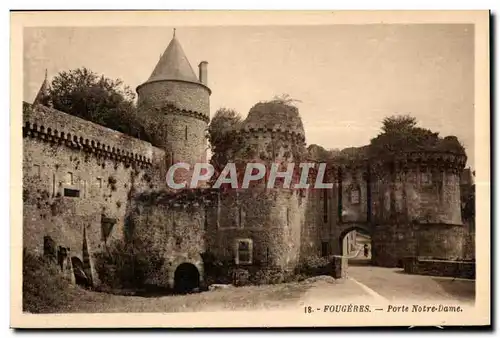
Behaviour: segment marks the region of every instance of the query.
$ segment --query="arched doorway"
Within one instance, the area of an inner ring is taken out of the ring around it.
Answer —
[[[371,258],[372,241],[370,232],[366,229],[362,227],[357,226],[353,226],[348,228],[341,233],[339,237],[339,245],[342,256],[346,256],[349,260],[349,264],[354,264],[358,263],[361,265],[370,264]],[[368,256],[365,256],[365,248],[367,248]]]
[[[200,286],[200,274],[197,268],[193,264],[189,263],[182,263],[176,268],[174,276],[174,287],[176,292],[183,293],[187,293],[192,291]]]

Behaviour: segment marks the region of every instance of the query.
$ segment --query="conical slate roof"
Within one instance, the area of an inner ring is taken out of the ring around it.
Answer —
[[[49,86],[47,78],[47,70],[45,70],[45,77],[43,82],[33,102],[33,104],[37,104],[48,105],[49,95]]]
[[[199,81],[188,60],[177,38],[174,36],[157,64],[147,82],[166,80],[178,80],[199,83]]]

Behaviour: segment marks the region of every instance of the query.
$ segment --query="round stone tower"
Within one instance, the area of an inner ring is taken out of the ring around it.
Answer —
[[[230,251],[234,256],[236,263],[243,267],[252,266],[263,268],[277,268],[290,271],[297,265],[299,259],[301,230],[304,219],[305,198],[295,189],[283,188],[283,179],[277,179],[275,185],[268,189],[264,188],[270,177],[266,177],[257,184],[238,191],[228,191],[221,201],[221,219],[217,233],[218,247]],[[235,161],[245,163],[256,162],[266,165],[268,171],[272,164],[284,164],[278,171],[285,172],[288,163],[294,163],[298,167],[301,157],[305,153],[303,125],[297,108],[279,101],[272,101],[255,104],[250,110],[239,131],[245,144],[242,156]],[[245,247],[252,253],[244,252]]]
[[[460,184],[460,174],[466,164],[466,155],[460,151],[452,151],[437,149],[432,151],[428,150],[407,152],[400,154],[389,160],[382,161],[372,168],[377,177],[374,183],[374,212],[372,260],[376,265],[385,266],[398,266],[404,257],[415,256],[437,259],[456,259],[462,257],[463,236],[465,230],[461,219]],[[445,138],[444,143],[450,140]]]
[[[199,77],[196,76],[178,40],[175,35],[163,54],[148,80],[137,87],[138,99],[138,109],[148,127],[147,131],[151,136],[155,145],[165,150],[166,163],[168,167],[172,163],[184,162],[191,164],[198,162],[206,162],[206,145],[205,130],[209,121],[209,99],[211,92],[207,85],[207,62],[203,61],[199,65]]]

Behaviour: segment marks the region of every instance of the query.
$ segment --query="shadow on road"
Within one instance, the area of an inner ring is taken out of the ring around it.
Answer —
[[[473,280],[456,279],[450,278],[444,278],[435,277],[431,278],[446,292],[451,295],[452,295],[458,299],[471,301],[475,301],[475,281]]]
[[[348,265],[351,266],[371,266],[372,264],[371,259],[349,259],[348,261]]]

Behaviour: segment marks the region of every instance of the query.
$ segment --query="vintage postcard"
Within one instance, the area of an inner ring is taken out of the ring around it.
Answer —
[[[11,126],[12,130],[11,185],[11,326],[17,328],[239,327],[490,326],[490,188],[489,11],[405,11],[273,12],[215,11],[73,12],[11,12]]]

